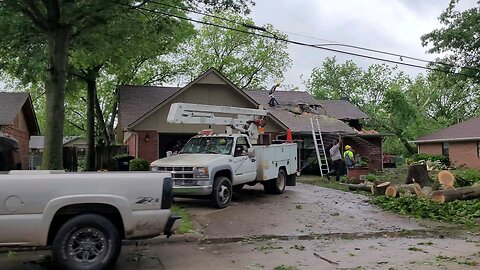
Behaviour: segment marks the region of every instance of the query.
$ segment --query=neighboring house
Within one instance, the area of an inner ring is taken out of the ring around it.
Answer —
[[[211,69],[184,87],[119,86],[119,136],[128,147],[130,155],[143,158],[151,161],[166,156],[166,152],[170,150],[177,141],[185,142],[199,131],[210,127],[206,125],[185,125],[169,124],[166,120],[171,103],[182,102],[252,108],[257,108],[261,105],[269,111],[265,132],[275,139],[285,138],[287,129],[291,129],[294,139],[302,140],[300,147],[303,151],[304,164],[309,163],[305,160],[314,154],[310,118],[319,119],[326,146],[341,133],[345,138],[345,143],[350,144],[360,152],[370,157],[372,169],[378,170],[382,169],[381,158],[381,135],[362,135],[354,127],[361,129],[359,120],[369,117],[347,101],[318,101],[307,92],[295,91],[277,91],[275,95],[279,105],[272,107],[265,105],[269,102],[268,91],[257,91],[241,90],[218,71]],[[213,126],[214,132],[224,133],[225,127]]]
[[[448,156],[453,164],[457,166],[465,165],[467,167],[480,169],[480,116],[457,124],[444,129],[439,130],[429,135],[421,137],[412,142],[417,143],[418,153],[422,153],[434,155],[441,155]]]
[[[30,168],[33,169],[38,168],[42,163],[42,155],[44,148],[44,136],[31,136],[29,144],[30,152],[31,153],[30,160]],[[63,138],[63,147],[72,147],[76,148],[74,152],[77,156],[81,156],[85,155],[86,147],[87,149],[86,139],[80,136],[67,136]],[[64,151],[64,164],[65,162],[65,149]]]
[[[22,165],[22,169],[28,169],[29,165],[29,144],[30,136],[39,135],[40,131],[37,120],[31,97],[28,93],[22,93],[0,92],[0,131],[5,133],[14,138],[18,141],[19,145],[20,158]]]

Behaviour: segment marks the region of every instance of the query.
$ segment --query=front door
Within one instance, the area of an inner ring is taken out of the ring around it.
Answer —
[[[234,150],[233,165],[234,175],[233,184],[235,185],[250,182],[256,179],[256,161],[248,157],[248,149],[251,147],[245,137],[239,137],[236,142]]]

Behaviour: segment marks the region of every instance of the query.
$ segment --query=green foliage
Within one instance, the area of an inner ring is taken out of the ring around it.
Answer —
[[[461,178],[469,183],[468,184],[468,185],[472,185],[475,183],[480,183],[480,171],[476,169],[458,169],[452,171],[455,177],[457,178]]]
[[[443,165],[449,166],[450,164],[450,160],[448,156],[438,155],[432,155],[421,153],[417,154],[415,154],[411,156],[411,160],[416,161],[426,161],[439,162]]]
[[[185,57],[184,61],[189,68],[188,73],[192,79],[213,66],[224,74],[233,82],[241,88],[263,88],[268,87],[267,83],[272,84],[274,81],[283,79],[283,73],[292,65],[287,50],[288,46],[285,42],[273,39],[269,39],[253,35],[257,31],[243,25],[254,25],[254,21],[236,14],[222,12],[215,15],[226,18],[237,23],[228,22],[224,20],[205,16],[202,20],[207,23],[223,26],[252,34],[247,34],[232,30],[209,25],[203,25],[200,29],[197,37],[192,39],[190,43],[186,45]],[[282,38],[286,38],[286,35],[274,29],[272,25],[265,25],[264,28],[272,35]]]
[[[396,135],[392,139],[388,139],[387,146],[390,154],[415,153],[417,149],[407,142],[445,126],[444,124],[430,118],[429,114],[430,90],[429,80],[422,76],[411,78],[397,69],[384,65],[375,64],[370,66],[366,69],[362,69],[352,61],[338,64],[335,58],[327,58],[320,67],[313,69],[310,77],[306,82],[308,90],[320,99],[333,99],[348,98],[351,102],[359,107],[372,118],[364,124],[367,129],[374,129],[381,132]],[[402,147],[407,151],[402,151]]]
[[[453,66],[448,66],[437,64],[436,68],[444,70],[453,71],[473,76],[480,76],[480,45],[478,38],[480,34],[480,10],[477,5],[467,9],[458,6],[458,0],[451,0],[448,6],[439,17],[441,27],[426,34],[421,37],[423,47],[429,47],[428,52],[443,55],[443,59],[439,60],[450,64]],[[446,75],[445,73],[437,72],[432,73],[436,89],[432,93],[432,102],[435,106],[431,107],[438,110],[438,118],[442,117],[452,124],[459,120],[464,120],[476,116],[480,116],[480,87],[476,78],[470,78],[463,76]]]
[[[424,218],[439,221],[443,221],[458,224],[477,225],[477,219],[480,218],[480,199],[461,201],[460,200],[442,204],[426,199],[414,197],[415,196],[407,197],[394,198],[383,196],[379,196],[377,197],[373,197],[372,202],[384,209],[418,218]]]
[[[149,165],[150,163],[146,160],[140,158],[136,158],[136,159],[131,160],[129,164],[129,170],[132,171],[149,171],[150,169]]]

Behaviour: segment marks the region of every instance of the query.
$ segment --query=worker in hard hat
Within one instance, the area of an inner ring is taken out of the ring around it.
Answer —
[[[345,151],[343,155],[344,157],[344,161],[347,168],[347,170],[355,165],[354,155],[354,151],[350,145],[346,145],[345,147]]]

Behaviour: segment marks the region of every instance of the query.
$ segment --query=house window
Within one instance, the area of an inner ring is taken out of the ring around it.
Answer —
[[[448,157],[449,157],[449,144],[448,142],[444,142],[443,144],[442,142],[442,155]]]

